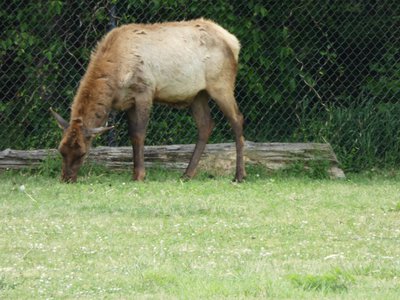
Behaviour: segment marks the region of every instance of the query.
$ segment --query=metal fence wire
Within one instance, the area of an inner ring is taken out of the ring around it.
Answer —
[[[210,1],[192,0],[176,0],[43,1],[1,1],[0,20],[1,91],[0,116],[0,150],[7,148],[22,149],[56,147],[62,134],[48,112],[50,106],[67,119],[74,94],[87,65],[91,51],[102,36],[113,27],[128,23],[147,23],[182,20],[204,17],[215,21],[237,36],[242,45],[236,91],[236,97],[245,119],[245,136],[247,140],[262,142],[327,142],[331,143],[345,168],[357,170],[378,166],[397,166],[400,162],[400,5],[397,0],[310,0],[306,1],[272,0],[255,1],[221,0]],[[194,143],[197,135],[196,128],[188,111],[154,106],[145,144]],[[111,114],[109,122],[116,126],[113,132],[96,140],[95,145],[129,145],[126,122],[124,113]],[[209,142],[225,142],[233,139],[229,125],[217,108],[212,105],[213,117],[217,124]]]

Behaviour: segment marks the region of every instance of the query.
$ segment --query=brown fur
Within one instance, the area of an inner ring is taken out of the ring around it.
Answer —
[[[207,102],[210,97],[217,103],[232,125],[237,145],[237,169],[235,179],[241,181],[245,175],[243,159],[243,118],[238,109],[234,96],[234,90],[240,44],[234,36],[213,22],[201,19],[191,21],[150,24],[131,24],[122,26],[111,31],[101,40],[92,54],[86,73],[82,79],[72,105],[71,118],[68,126],[63,125],[64,133],[60,146],[64,158],[63,167],[63,180],[75,182],[77,171],[90,147],[93,136],[108,129],[103,127],[111,110],[127,110],[129,122],[129,132],[134,151],[134,180],[144,180],[143,145],[150,111],[154,101],[174,106],[191,108],[199,131],[199,139],[185,175],[190,178],[194,176],[196,167],[203,151],[213,126]]]

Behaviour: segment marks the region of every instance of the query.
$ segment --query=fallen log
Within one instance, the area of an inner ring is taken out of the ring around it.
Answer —
[[[339,168],[339,164],[335,154],[330,144],[314,143],[256,143],[247,141],[245,145],[245,159],[246,165],[260,165],[270,170],[276,170],[287,167],[294,163],[303,162],[305,166],[311,162],[327,162],[329,166],[328,172],[332,178],[345,178],[344,172]],[[194,148],[194,144],[184,145],[145,146],[145,163],[146,167],[164,167],[169,169],[182,170],[186,168],[192,154]],[[219,175],[233,172],[235,168],[236,155],[234,143],[222,143],[220,144],[208,144],[203,154],[199,164],[199,170],[202,170]],[[17,150],[7,149],[0,152],[0,169],[17,169],[29,167],[37,167],[41,162],[50,157],[55,157],[59,154],[56,149],[22,150]],[[97,147],[92,149],[86,160],[101,164],[112,169],[127,169],[132,167],[132,147]]]

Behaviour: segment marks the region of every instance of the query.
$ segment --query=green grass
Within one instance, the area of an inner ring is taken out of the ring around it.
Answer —
[[[232,184],[229,177],[210,178],[206,173],[189,182],[179,181],[180,173],[150,170],[146,183],[131,183],[129,173],[105,172],[96,168],[86,167],[77,184],[61,184],[52,165],[47,163],[39,172],[5,172],[0,175],[0,299],[66,298],[103,299],[314,299],[400,299],[400,175],[396,172],[353,174],[346,180],[315,179],[315,171],[312,176],[292,175],[286,171],[272,177],[256,168],[249,170],[249,178],[244,184]]]

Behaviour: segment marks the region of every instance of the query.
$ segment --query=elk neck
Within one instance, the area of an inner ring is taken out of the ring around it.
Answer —
[[[112,82],[110,77],[103,75],[86,74],[82,80],[79,87],[71,108],[71,122],[76,119],[81,119],[86,128],[94,128],[104,126],[108,118],[112,105],[115,94]]]

